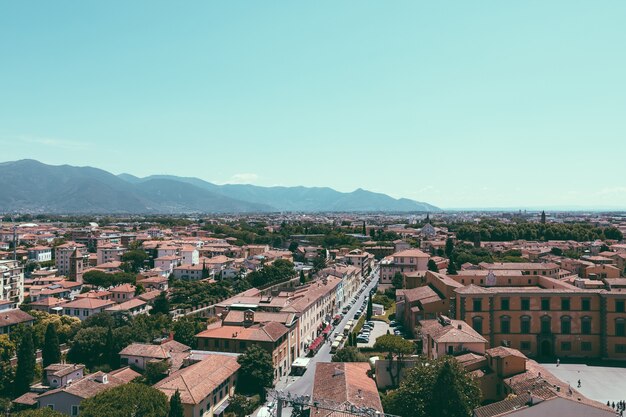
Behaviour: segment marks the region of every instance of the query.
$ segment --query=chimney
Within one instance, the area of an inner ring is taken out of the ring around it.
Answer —
[[[462,324],[459,323],[457,327],[459,329],[457,330],[462,330]]]

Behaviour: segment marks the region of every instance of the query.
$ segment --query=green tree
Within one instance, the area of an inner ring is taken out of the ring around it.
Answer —
[[[338,350],[332,357],[332,362],[363,362],[367,361],[367,357],[359,351],[359,349],[353,346],[349,346]]]
[[[147,382],[151,385],[153,385],[164,378],[167,374],[169,367],[168,362],[164,360],[160,361],[151,361],[147,363],[145,371],[144,376]]]
[[[452,238],[448,238],[446,239],[445,248],[445,253],[448,258],[450,258],[454,250],[454,242]]]
[[[99,393],[93,397],[85,400],[81,403],[81,417],[163,417],[168,415],[168,401],[166,395],[154,388],[143,384],[130,383],[112,388]]]
[[[11,365],[10,360],[14,355],[16,350],[16,344],[10,339],[8,335],[4,334],[0,336],[0,395],[3,393],[10,394],[10,389],[11,391],[14,375],[14,369]]]
[[[187,317],[183,317],[173,323],[174,340],[191,347],[195,347],[196,341],[195,334],[201,331],[202,323],[199,327],[197,322],[191,318]]]
[[[396,272],[393,277],[392,280],[392,284],[395,290],[404,288],[404,277],[402,273],[398,272]]]
[[[118,351],[115,344],[112,326],[107,329],[106,342],[104,349],[104,353],[105,361],[112,369],[116,369],[119,366]]]
[[[366,312],[366,320],[371,320],[373,313],[372,299],[371,295],[369,295],[368,300]]]
[[[412,353],[415,349],[414,344],[400,336],[392,335],[382,335],[377,339],[374,345],[375,350],[387,353],[387,360],[389,361],[389,365],[387,369],[390,375],[394,387],[398,385],[401,368],[403,367],[403,359],[405,355]]]
[[[300,270],[300,274],[299,272],[300,278],[300,284],[302,284],[302,285],[306,283],[306,278],[303,270]]]
[[[149,313],[153,315],[160,314],[169,314],[170,308],[169,301],[167,297],[167,292],[163,291],[153,300],[152,308]]]
[[[298,244],[296,241],[292,241],[289,246],[288,249],[290,252],[295,253],[299,245]]]
[[[16,413],[14,417],[67,417],[67,415],[57,411],[55,411],[47,407],[43,408],[30,410],[26,410]]]
[[[437,265],[433,259],[429,259],[427,266],[429,271],[435,272],[439,272],[439,269]]]
[[[61,355],[59,339],[57,334],[56,327],[53,323],[49,323],[46,330],[44,345],[42,351],[42,360],[44,368],[51,364],[60,363],[61,359]]]
[[[235,394],[231,399],[227,408],[226,413],[233,413],[237,417],[243,417],[251,415],[254,411],[254,404],[248,398],[244,396],[239,394]]]
[[[121,258],[122,262],[126,263],[129,267],[129,272],[137,273],[144,266],[144,262],[147,258],[146,252],[140,249],[135,250],[131,250],[123,254]]]
[[[179,390],[177,389],[170,399],[169,408],[169,412],[168,417],[184,417],[184,411]]]
[[[251,345],[237,360],[240,365],[238,381],[238,387],[242,393],[253,394],[260,394],[262,398],[265,398],[265,389],[274,387],[274,369],[271,355],[265,350],[257,345]]]
[[[32,383],[35,376],[35,369],[36,361],[34,344],[33,343],[32,333],[29,329],[22,337],[19,344],[17,354],[17,367],[15,377],[14,387],[16,396],[19,396],[29,391],[31,383]]]
[[[477,384],[470,375],[453,357],[443,357],[435,360],[424,360],[417,363],[415,367],[408,371],[402,383],[398,389],[389,393],[383,404],[386,412],[407,417],[471,417],[473,409],[479,405],[481,393]]]
[[[457,275],[458,273],[457,269],[453,260],[451,259],[450,258],[448,263],[447,270],[447,274],[450,275]]]
[[[83,363],[89,368],[106,362],[107,340],[108,329],[104,327],[91,327],[81,329],[76,335],[73,340],[68,355],[69,361],[75,363]]]

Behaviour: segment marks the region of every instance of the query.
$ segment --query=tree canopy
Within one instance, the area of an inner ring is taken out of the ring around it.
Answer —
[[[55,324],[53,323],[49,323],[46,331],[43,349],[42,350],[42,362],[44,368],[51,364],[59,363],[61,359],[61,354],[59,340]]]
[[[112,388],[99,393],[93,397],[85,400],[81,403],[81,411],[80,415],[83,417],[163,417],[168,415],[168,401],[167,396],[160,391],[147,385],[132,383]]]
[[[363,362],[367,361],[367,357],[359,351],[359,349],[353,346],[348,346],[338,350],[332,357],[331,362]]]
[[[136,282],[136,274],[124,272],[112,273],[108,273],[98,270],[92,270],[84,273],[83,278],[84,283],[98,287],[102,287],[106,288],[126,283],[135,284]]]
[[[266,389],[274,387],[274,370],[272,356],[264,349],[256,345],[251,345],[237,360],[240,365],[238,381],[238,387],[243,393],[254,394],[259,394],[264,397]]]
[[[443,357],[435,360],[424,360],[408,371],[399,388],[390,392],[384,399],[383,403],[385,412],[400,415],[404,417],[471,417],[473,409],[479,405],[481,394],[478,385],[469,374],[453,357]]]

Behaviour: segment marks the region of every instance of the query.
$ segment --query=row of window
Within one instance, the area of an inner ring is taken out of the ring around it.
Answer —
[[[592,333],[592,317],[585,316],[580,319],[581,322],[580,333],[587,335]],[[520,334],[531,334],[531,316],[522,316],[520,319]],[[623,318],[617,318],[615,321],[615,336],[626,336],[626,320]],[[511,334],[511,318],[508,316],[500,316],[500,332],[504,334]],[[560,320],[561,322],[561,334],[571,334],[571,324],[572,318],[569,316],[562,316]],[[551,316],[543,316],[541,319],[541,333],[552,333]],[[483,318],[479,316],[472,317],[472,327],[479,333],[483,334]]]
[[[541,298],[541,311],[551,311],[551,299],[546,297]],[[626,300],[615,300],[615,312],[626,312]],[[568,298],[561,298],[561,306],[560,311],[571,311],[571,300]],[[510,310],[510,298],[500,298],[500,310],[505,311]],[[581,301],[581,311],[591,311],[591,299],[587,298],[583,298]],[[483,311],[483,299],[478,299],[473,299],[473,310],[478,312]],[[531,309],[530,298],[522,298],[520,308],[523,312]]]

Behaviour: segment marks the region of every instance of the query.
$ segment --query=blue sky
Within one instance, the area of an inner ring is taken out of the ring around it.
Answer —
[[[330,186],[342,191],[363,188],[449,207],[589,206],[626,208],[626,7],[625,1],[396,1],[168,1],[19,1],[0,2],[0,160],[32,158],[53,164],[92,165],[115,173],[128,172],[140,176],[156,173],[195,176],[214,182],[246,182],[262,185]]]

